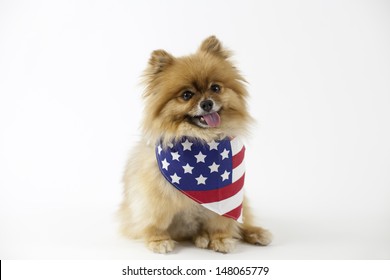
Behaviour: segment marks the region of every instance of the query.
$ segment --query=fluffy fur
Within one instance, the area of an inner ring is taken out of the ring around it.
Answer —
[[[161,139],[165,145],[172,140],[187,136],[207,141],[222,139],[228,136],[241,136],[246,135],[251,118],[247,111],[245,81],[229,59],[231,55],[214,35],[204,40],[196,53],[188,56],[175,57],[163,50],[157,50],[152,52],[144,77],[146,87],[144,95],[145,103],[144,119],[142,124],[143,138],[133,150],[124,175],[124,196],[119,212],[122,233],[131,238],[142,238],[151,250],[158,253],[167,253],[173,250],[177,240],[192,240],[197,247],[225,253],[232,251],[236,240],[241,239],[254,245],[269,245],[272,236],[267,230],[253,225],[249,208],[245,199],[243,206],[243,225],[232,219],[220,216],[198,204],[170,185],[162,175],[158,167],[155,155],[155,143]],[[203,115],[214,114],[214,119],[219,116],[214,122],[206,121]],[[210,104],[203,104],[206,99]]]

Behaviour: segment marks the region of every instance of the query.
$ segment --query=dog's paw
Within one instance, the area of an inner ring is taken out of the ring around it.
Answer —
[[[209,248],[217,252],[226,253],[232,252],[235,247],[236,241],[236,240],[232,238],[216,238],[218,239],[213,239],[210,241]]]
[[[210,240],[207,234],[201,234],[203,235],[199,235],[194,238],[194,243],[196,247],[203,249],[207,249],[209,245],[210,241]]]
[[[173,240],[169,239],[165,240],[157,241],[152,241],[148,243],[148,246],[153,252],[163,254],[168,253],[173,251],[175,244],[175,243]]]
[[[257,227],[252,227],[254,228],[246,229],[244,231],[244,235],[243,237],[244,241],[248,242],[248,243],[256,245],[265,246],[270,244],[272,240],[272,233],[265,229]]]

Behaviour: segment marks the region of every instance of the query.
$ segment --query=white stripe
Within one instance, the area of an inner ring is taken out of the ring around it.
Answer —
[[[232,155],[234,156],[235,155],[241,151],[244,145],[243,144],[239,139],[240,138],[236,137],[232,139],[231,142]]]
[[[217,202],[208,203],[202,204],[202,205],[208,209],[213,211],[221,215],[222,215],[236,208],[242,204],[243,200],[244,193],[243,188],[241,190],[234,195],[224,200]]]
[[[233,183],[240,179],[244,174],[245,172],[245,162],[243,161],[242,160],[241,164],[232,170],[233,174],[232,175],[232,181]]]

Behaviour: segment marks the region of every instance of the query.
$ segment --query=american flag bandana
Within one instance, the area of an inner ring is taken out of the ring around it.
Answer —
[[[244,156],[245,152],[245,148],[241,141],[237,138],[230,139],[228,138],[218,141],[212,141],[208,143],[193,139],[185,137],[175,143],[171,143],[164,149],[160,142],[156,146],[156,156],[159,168],[164,177],[177,189],[206,208],[219,214],[236,220],[242,223],[242,213],[243,189],[245,174]]]

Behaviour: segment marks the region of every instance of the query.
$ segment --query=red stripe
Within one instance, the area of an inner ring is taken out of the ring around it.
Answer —
[[[238,207],[228,212],[223,215],[224,216],[235,219],[236,220],[241,216],[242,206],[242,205],[241,203]]]
[[[233,169],[240,165],[244,159],[245,151],[245,147],[243,146],[241,150],[237,154],[233,156],[232,161],[232,165]]]
[[[208,203],[220,201],[228,198],[234,195],[238,192],[240,191],[244,184],[245,174],[245,172],[242,177],[240,179],[233,183],[222,188],[213,190],[203,191],[181,191],[185,194],[196,201],[200,203]]]

